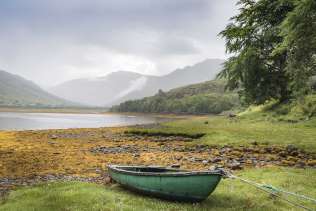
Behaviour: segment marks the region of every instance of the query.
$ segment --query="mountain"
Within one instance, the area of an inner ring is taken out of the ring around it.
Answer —
[[[71,106],[76,105],[53,95],[45,91],[31,81],[25,79],[17,75],[12,74],[2,70],[0,70],[0,106],[25,106],[52,107]]]
[[[217,114],[225,111],[230,110],[239,105],[239,99],[236,92],[229,92],[225,91],[225,81],[219,80],[210,81],[173,89],[167,92],[159,91],[156,95],[138,100],[133,100],[127,101],[111,108],[111,111],[120,112],[164,113],[187,114]]]
[[[50,89],[50,92],[56,95],[69,100],[85,104],[90,105],[102,106],[115,99],[115,96],[118,97],[129,89],[133,89],[134,84],[136,85],[142,83],[142,80],[146,80],[144,76],[140,74],[124,71],[118,71],[120,72],[115,72],[103,77],[88,79],[79,79],[68,81],[64,83]]]
[[[90,79],[85,78],[68,81],[54,87],[49,90],[54,95],[76,102],[97,106],[111,106],[132,99],[138,99],[155,94],[160,89],[166,91],[178,87],[210,80],[215,78],[215,75],[221,70],[221,64],[225,61],[218,59],[209,59],[192,66],[188,66],[184,68],[175,70],[169,74],[162,76],[153,76],[125,71],[120,71],[111,73],[103,77],[101,77]]]

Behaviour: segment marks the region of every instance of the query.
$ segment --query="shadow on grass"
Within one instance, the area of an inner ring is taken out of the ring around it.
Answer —
[[[170,208],[180,208],[186,210],[198,209],[207,210],[213,209],[218,210],[227,210],[232,209],[241,210],[246,209],[253,208],[254,204],[250,200],[240,196],[230,196],[229,194],[225,195],[216,193],[211,194],[207,199],[201,202],[188,202],[169,200],[165,198],[161,198],[153,196],[143,193],[127,189],[115,183],[111,188],[121,193],[129,195],[132,199],[139,199],[135,201],[146,201],[154,203],[164,204]]]

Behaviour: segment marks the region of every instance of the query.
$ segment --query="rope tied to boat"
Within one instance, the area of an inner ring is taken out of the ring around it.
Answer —
[[[303,199],[309,201],[310,201],[316,204],[316,199],[300,194],[284,190],[273,186],[269,184],[264,184],[258,183],[254,181],[248,180],[250,179],[245,179],[238,176],[234,175],[229,171],[222,169],[221,170],[222,175],[224,178],[237,179],[245,183],[253,186],[260,190],[270,194],[273,196],[277,197],[293,206],[301,208],[305,210],[312,211],[314,210],[303,205],[297,203],[290,200],[284,196],[280,195],[280,193],[293,196],[297,198]]]

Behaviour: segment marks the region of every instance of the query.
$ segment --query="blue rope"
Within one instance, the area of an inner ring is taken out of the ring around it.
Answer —
[[[310,197],[303,195],[292,192],[287,191],[285,190],[279,189],[271,185],[265,184],[263,184],[262,187],[269,189],[276,192],[281,192],[286,194],[295,196],[296,197],[311,201],[315,203],[316,205],[316,199],[314,199]]]
[[[316,200],[310,197],[305,196],[290,192],[282,190],[272,186],[273,185],[268,185],[257,183],[256,182],[245,179],[242,178],[231,174],[227,172],[226,173],[227,178],[238,179],[250,185],[254,186],[258,189],[271,194],[274,196],[278,197],[283,200],[292,205],[309,211],[313,211],[313,210],[300,204],[298,204],[284,197],[282,197],[276,193],[278,193],[281,192],[301,198],[315,202],[316,202]]]

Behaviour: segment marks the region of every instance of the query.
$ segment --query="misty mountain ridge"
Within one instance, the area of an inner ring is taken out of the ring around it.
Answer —
[[[5,106],[28,107],[55,107],[74,106],[78,104],[69,102],[65,100],[55,96],[45,91],[37,85],[31,81],[24,78],[20,76],[6,72],[7,71],[0,70],[0,106]]]
[[[208,59],[194,65],[178,69],[166,75],[160,76],[145,75],[143,74],[133,72],[123,71],[112,72],[105,76],[93,78],[84,78],[67,81],[48,90],[52,93],[52,94],[71,101],[93,106],[111,106],[128,100],[137,99],[153,95],[160,89],[164,91],[168,91],[174,88],[191,84],[198,83],[214,79],[216,75],[221,69],[221,64],[225,61],[220,59]]]

